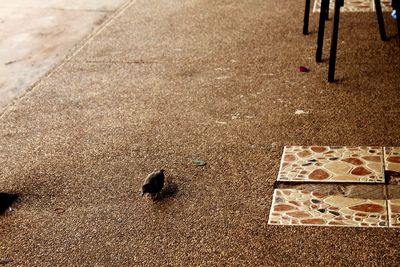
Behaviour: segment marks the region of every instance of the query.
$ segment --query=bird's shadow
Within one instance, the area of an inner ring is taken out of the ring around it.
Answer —
[[[179,190],[178,184],[175,181],[171,180],[167,180],[163,188],[159,194],[152,199],[155,201],[162,201],[162,200],[170,198],[175,197]]]
[[[13,194],[12,194],[0,192],[0,215],[3,215],[12,204],[17,200],[18,196],[19,195]]]

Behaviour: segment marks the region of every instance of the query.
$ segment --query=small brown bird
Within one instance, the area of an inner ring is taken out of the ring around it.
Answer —
[[[147,193],[153,198],[158,196],[158,195],[161,191],[164,185],[165,176],[164,174],[164,170],[162,169],[160,170],[156,170],[148,175],[145,180],[142,186],[142,196]]]

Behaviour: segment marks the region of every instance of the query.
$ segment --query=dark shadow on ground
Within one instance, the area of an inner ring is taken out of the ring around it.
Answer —
[[[0,192],[0,215],[3,215],[7,210],[15,201],[18,197],[16,194],[11,194]]]
[[[9,263],[13,262],[13,260],[9,259],[5,259],[7,260],[0,260],[0,265],[7,265]]]
[[[386,170],[384,173],[385,173],[385,183],[388,184],[400,184],[400,174],[399,172],[391,171]]]
[[[179,190],[177,183],[173,181],[166,181],[166,183],[164,187],[155,200],[162,200],[168,198],[174,197],[177,193]]]

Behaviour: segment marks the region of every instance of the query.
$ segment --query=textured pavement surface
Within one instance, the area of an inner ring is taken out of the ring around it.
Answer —
[[[337,63],[337,84],[327,84],[327,62],[317,65],[314,61],[317,15],[311,16],[311,36],[301,35],[303,1],[274,1],[136,0],[111,21],[69,60],[64,62],[0,114],[0,189],[20,196],[10,212],[0,218],[0,261],[9,262],[6,266],[88,266],[92,265],[135,266],[280,266],[350,265],[398,266],[400,233],[394,229],[269,226],[267,220],[283,145],[355,145],[398,146],[400,142],[399,129],[399,42],[393,38],[384,43],[379,40],[375,13],[348,13],[342,15]],[[174,193],[157,202],[138,196],[142,180],[156,168],[164,168]],[[392,38],[396,33],[394,22],[385,14],[387,30]],[[308,65],[312,72],[299,74],[296,70],[299,65]],[[207,165],[199,168],[191,163],[195,159],[205,160]],[[295,115],[296,110],[305,110],[304,114]]]
[[[126,1],[122,0],[68,0],[13,0],[13,1],[0,1],[0,109],[11,102],[14,98],[22,94],[26,89],[31,87],[52,68],[63,60],[75,49],[75,45],[96,29]]]

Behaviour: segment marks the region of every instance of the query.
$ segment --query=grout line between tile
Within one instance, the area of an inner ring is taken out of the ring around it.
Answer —
[[[385,196],[386,208],[386,215],[387,213],[386,219],[387,223],[387,227],[390,228],[390,223],[389,204],[389,198],[388,183],[388,179],[386,171],[386,162],[385,158],[386,154],[385,155],[386,147],[382,147],[382,155],[383,161],[382,159],[383,164],[382,168],[383,168],[384,181],[385,181],[384,187],[385,191],[384,192]]]
[[[386,182],[386,177],[385,172],[386,174],[386,167],[385,169],[386,164],[385,157],[385,147],[382,147],[382,166],[384,178],[385,185],[387,181]]]
[[[388,186],[386,183],[384,186],[385,190],[384,194],[385,194],[386,210],[387,217],[386,215],[387,226],[389,229],[390,225],[390,219],[389,208],[389,204],[388,200],[389,202]]]

